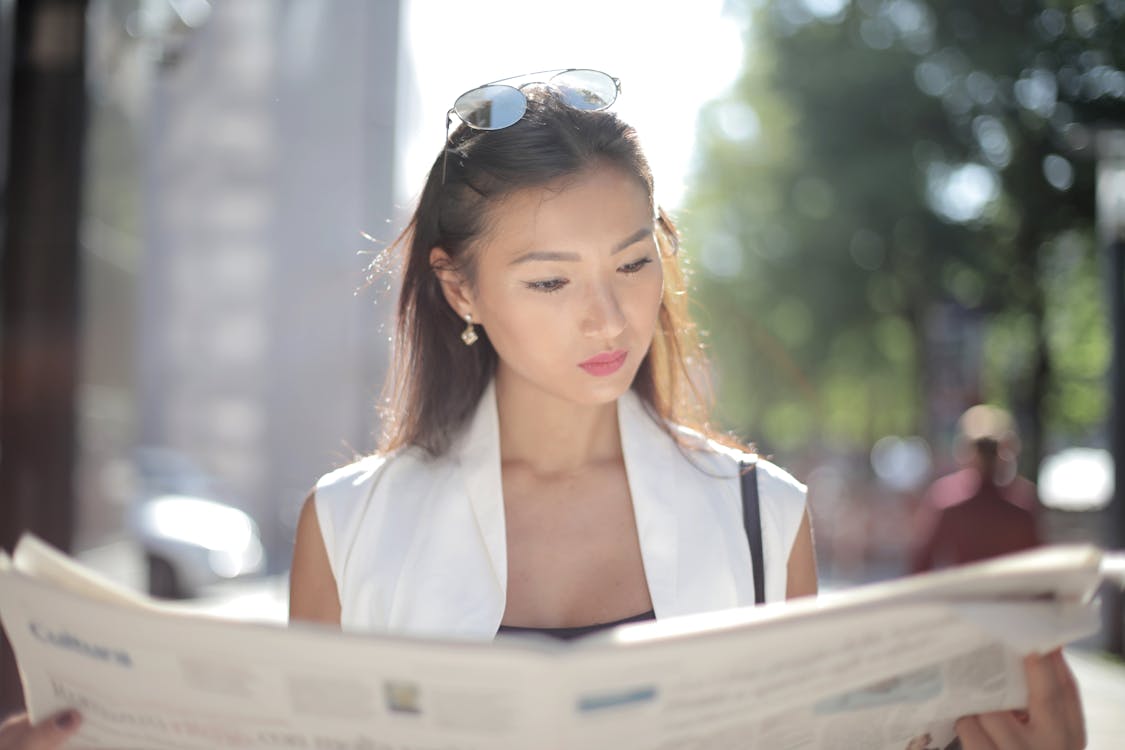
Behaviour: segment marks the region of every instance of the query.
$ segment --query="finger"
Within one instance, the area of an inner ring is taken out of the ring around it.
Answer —
[[[77,711],[70,709],[59,713],[31,727],[20,750],[53,750],[61,747],[66,740],[77,731],[81,722],[81,718]]]
[[[1050,654],[1064,690],[1072,691],[1077,695],[1078,689],[1077,681],[1066,659],[1062,649],[1057,649]]]
[[[1038,716],[1051,715],[1059,710],[1057,705],[1060,700],[1061,686],[1059,682],[1057,671],[1052,658],[1035,654],[1028,654],[1024,660],[1025,675],[1028,691],[1028,709],[1033,721]]]
[[[27,713],[16,713],[5,718],[0,724],[0,731],[14,731],[20,727],[29,727],[30,724]]]
[[[962,750],[998,750],[996,745],[985,732],[981,725],[977,716],[966,716],[958,720],[955,724],[955,730],[961,742]]]
[[[977,718],[983,730],[998,748],[1013,748],[1024,747],[1025,730],[1023,726],[1010,711],[1001,711],[978,714]]]
[[[0,725],[0,750],[10,750],[23,747],[27,734],[31,731],[31,726],[27,713],[19,713],[6,718]]]
[[[1077,681],[1060,649],[1052,654],[1052,660],[1060,686],[1060,694],[1062,702],[1062,713],[1065,723],[1067,736],[1074,739],[1076,747],[1085,747],[1086,741],[1085,721]]]

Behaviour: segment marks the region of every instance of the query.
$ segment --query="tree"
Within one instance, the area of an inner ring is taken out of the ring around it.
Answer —
[[[1084,4],[1018,0],[997,2],[898,0],[743,0],[748,26],[746,67],[734,90],[703,113],[698,179],[684,215],[685,244],[704,268],[700,283],[720,368],[720,394],[733,425],[753,425],[754,436],[785,450],[810,441],[861,449],[883,433],[917,432],[942,440],[957,412],[980,398],[1009,405],[1022,421],[1027,471],[1039,464],[1046,427],[1081,436],[1099,427],[1108,349],[1103,302],[1089,293],[1097,278],[1093,239],[1093,163],[1074,159],[1068,136],[1078,123],[1125,117],[1125,3],[1115,0]]]

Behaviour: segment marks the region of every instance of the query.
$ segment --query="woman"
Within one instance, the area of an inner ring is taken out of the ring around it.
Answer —
[[[537,630],[567,638],[625,622],[752,604],[755,594],[741,518],[739,472],[753,457],[709,429],[695,376],[706,368],[688,319],[675,230],[665,213],[654,209],[652,176],[632,129],[605,110],[617,95],[617,80],[593,71],[563,71],[543,87],[538,73],[520,90],[490,84],[462,95],[454,109],[464,121],[433,165],[413,218],[400,240],[408,242],[381,452],[322,477],[301,511],[291,577],[291,617],[354,628],[490,638],[509,630]],[[1030,712],[999,712],[963,718],[957,726],[964,748],[1084,748],[1085,734],[1077,688],[1060,652],[1026,659]],[[804,487],[768,461],[756,462],[764,540],[766,601],[816,594],[817,581]]]
[[[300,514],[291,575],[290,616],[347,628],[490,639],[505,631],[534,629],[566,638],[625,622],[753,604],[757,593],[772,601],[817,593],[816,572],[804,487],[786,473],[709,429],[697,376],[707,369],[688,319],[675,230],[665,213],[654,209],[652,176],[632,129],[605,110],[617,96],[617,80],[592,70],[525,77],[525,88],[487,85],[461,96],[455,109],[463,121],[430,171],[416,211],[400,241],[408,241],[380,452],[321,477]],[[972,717],[963,723],[965,748],[1083,746],[1077,695],[1062,658],[1028,659],[1032,721],[1021,724],[1010,712]],[[764,593],[756,591],[741,515],[740,475],[746,462],[756,464],[764,552]],[[0,732],[0,750],[56,745],[9,742]],[[6,737],[36,732],[21,716]]]
[[[602,108],[617,96],[615,79],[592,71],[566,71],[548,86],[486,86],[462,97],[458,104],[467,122],[487,108],[486,130],[462,124],[434,164],[404,239],[408,242],[381,452],[323,477],[300,513],[291,579],[291,616],[355,629],[491,638],[511,627],[574,635],[617,623],[753,604],[755,596],[749,550],[741,521],[740,462],[754,459],[708,431],[693,376],[706,367],[685,315],[683,280],[677,267],[675,231],[667,217],[654,209],[652,176],[632,129]],[[816,593],[816,574],[803,486],[778,468],[759,459],[756,472],[761,501],[767,601]]]

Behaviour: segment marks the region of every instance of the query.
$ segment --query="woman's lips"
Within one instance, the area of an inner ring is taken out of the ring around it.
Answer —
[[[628,354],[627,350],[616,350],[599,354],[579,364],[580,367],[590,374],[597,376],[604,376],[609,375],[617,371],[624,363]]]

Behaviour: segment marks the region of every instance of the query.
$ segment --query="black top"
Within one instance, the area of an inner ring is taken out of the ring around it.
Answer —
[[[650,620],[655,620],[655,614],[652,609],[617,621],[582,626],[555,628],[542,628],[500,625],[498,635],[509,633],[539,633],[563,640],[569,640],[621,625]]]

